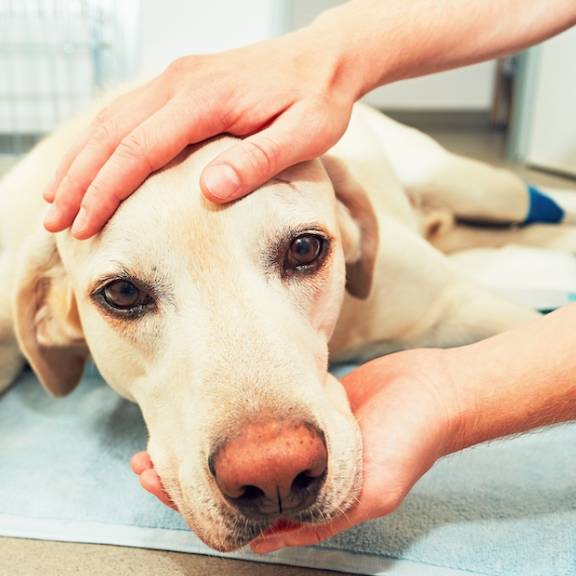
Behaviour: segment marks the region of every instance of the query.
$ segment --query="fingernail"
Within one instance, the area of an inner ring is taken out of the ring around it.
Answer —
[[[43,193],[43,198],[48,202],[52,202],[55,196],[55,193],[60,180],[56,174],[51,180],[49,184],[45,189]]]
[[[81,207],[73,223],[71,230],[72,234],[74,235],[82,233],[87,223],[87,212],[85,208]]]
[[[44,224],[47,225],[53,224],[58,218],[58,212],[56,207],[54,204],[50,204],[52,205],[48,206],[45,212],[44,217]]]
[[[203,181],[205,189],[209,192],[210,196],[222,201],[227,201],[233,199],[240,187],[240,182],[236,171],[230,166],[226,164],[222,164],[207,168],[203,176]]]

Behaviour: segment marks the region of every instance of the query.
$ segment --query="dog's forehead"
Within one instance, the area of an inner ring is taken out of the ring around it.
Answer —
[[[331,184],[319,160],[304,162],[286,170],[260,188],[253,194],[239,201],[219,207],[204,198],[200,186],[200,176],[205,166],[219,154],[237,142],[235,138],[223,137],[195,147],[189,147],[164,169],[150,177],[133,196],[124,203],[103,233],[103,239],[118,234],[124,234],[127,229],[146,229],[149,233],[156,229],[168,228],[172,230],[179,225],[197,230],[209,225],[214,231],[220,226],[233,226],[235,222],[245,225],[257,225],[259,220],[266,224],[285,218],[307,219],[315,214],[319,216],[333,208],[333,194]]]
[[[179,251],[194,246],[201,252],[208,250],[213,254],[255,236],[271,234],[278,229],[313,223],[331,227],[335,226],[335,209],[334,194],[330,181],[319,160],[304,162],[286,170],[250,195],[238,201],[222,206],[216,205],[205,199],[200,188],[200,176],[203,169],[214,157],[235,143],[237,139],[222,137],[196,147],[190,147],[164,169],[153,175],[131,196],[122,205],[100,234],[88,241],[76,242],[67,237],[61,250],[75,259],[92,259],[100,254],[113,254],[115,259],[148,257],[163,250]]]

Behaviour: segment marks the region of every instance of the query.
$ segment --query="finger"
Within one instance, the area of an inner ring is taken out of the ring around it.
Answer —
[[[189,144],[203,140],[221,132],[224,128],[221,115],[214,112],[214,102],[208,99],[195,99],[189,96],[184,100],[183,98],[173,99],[124,138],[102,168],[87,190],[83,200],[81,209],[72,228],[72,233],[79,239],[88,238],[96,233],[116,210],[121,201],[127,197],[154,171],[165,165],[176,156]]]
[[[94,123],[81,149],[75,148],[75,155],[62,177],[54,194],[53,200],[53,209],[49,211],[44,222],[45,227],[52,232],[63,230],[71,224],[79,209],[80,204],[87,188],[106,161],[112,154],[124,137],[151,115],[155,113],[164,103],[164,95],[149,91],[142,94],[140,98],[134,102],[135,94],[130,105],[123,98],[124,108],[118,103],[113,114],[107,113],[108,118]]]
[[[160,478],[152,468],[144,471],[140,476],[140,482],[143,488],[157,498],[164,504],[172,509],[177,510],[177,508],[163,488]]]
[[[275,535],[259,538],[253,541],[250,546],[253,551],[259,554],[269,553],[285,547],[305,546],[314,545],[330,538],[336,534],[353,526],[348,518],[342,516],[327,524],[307,525],[302,528],[288,531]]]
[[[251,544],[252,549],[257,553],[268,553],[286,547],[314,545],[358,524],[386,514],[395,509],[402,499],[402,496],[388,495],[386,489],[386,481],[382,479],[382,475],[379,469],[373,470],[365,467],[364,481],[357,504],[346,512],[326,524],[306,524],[299,528],[278,533],[268,533],[254,540]]]
[[[88,129],[66,153],[59,166],[53,178],[43,193],[44,200],[50,203],[53,202],[58,186],[76,157],[86,144],[90,138],[94,127],[98,120],[95,120]],[[130,92],[119,97],[101,111],[98,116],[103,117],[110,117],[115,111],[129,102],[134,106],[134,99],[146,89],[152,82],[147,82],[138,88]]]
[[[358,367],[341,379],[341,382],[345,389],[347,394],[352,412],[356,412],[377,393],[377,389],[382,389],[382,383],[390,380],[392,376],[390,372],[389,356],[385,356],[366,363]]]
[[[314,158],[325,151],[336,142],[336,132],[331,128],[326,129],[319,118],[310,119],[308,114],[301,106],[295,105],[283,113],[268,127],[244,140],[222,153],[205,168],[201,176],[201,186],[206,198],[217,203],[230,202],[248,194],[283,170],[299,162]]]
[[[63,159],[59,165],[53,178],[43,192],[43,197],[46,202],[52,203],[55,197],[58,186],[76,157],[86,144],[90,137],[89,132],[81,136],[77,141],[66,153]]]
[[[153,464],[147,452],[143,451],[135,454],[131,459],[131,468],[135,474],[140,475],[146,470],[153,468]]]

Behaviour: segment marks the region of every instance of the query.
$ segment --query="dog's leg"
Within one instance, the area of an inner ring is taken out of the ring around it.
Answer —
[[[404,294],[412,299],[402,304],[409,310],[421,310],[419,318],[415,318],[414,329],[405,331],[401,339],[402,345],[409,348],[426,346],[439,347],[449,347],[477,341],[491,336],[538,317],[538,313],[525,307],[509,301],[481,286],[477,285],[451,263],[447,257],[432,246],[414,235],[410,241],[407,236],[402,239],[402,251],[396,250],[396,258],[403,261],[403,266],[412,268],[404,278],[414,286],[405,286]],[[409,255],[409,260],[404,260],[404,254]]]
[[[331,343],[331,352],[336,361],[360,357],[367,358],[402,349],[426,346],[439,347],[455,346],[483,339],[535,318],[539,315],[526,307],[512,303],[475,284],[443,254],[405,226],[393,219],[381,215],[380,228],[380,250],[374,284],[374,292],[368,302],[348,297],[345,301],[337,327]],[[370,342],[375,342],[366,351],[366,344]]]
[[[426,176],[418,180],[406,183],[407,192],[424,211],[445,209],[451,212],[456,219],[474,223],[511,224],[521,224],[527,221],[531,208],[531,197],[529,188],[519,177],[507,170],[490,166],[481,162],[451,153],[439,147],[433,156],[427,158],[428,166]]]
[[[451,253],[463,250],[482,247],[491,248],[498,248],[511,244],[515,244],[576,253],[576,226],[562,226],[542,224],[536,224],[524,227],[495,228],[472,226],[461,224],[453,224],[450,228],[429,236],[428,240],[437,248],[445,253]]]
[[[576,223],[576,194],[564,191],[538,189],[527,185],[516,175],[504,169],[497,168],[441,150],[437,151],[426,178],[410,184],[408,191],[422,215],[422,234],[430,242],[445,253],[475,247],[498,247],[512,243],[572,252],[576,252],[576,228],[570,224]],[[498,227],[482,227],[477,224],[498,224]]]
[[[363,114],[372,115],[372,125],[378,137],[380,144],[397,176],[412,200],[416,210],[422,213],[423,219],[422,234],[429,239],[450,230],[454,220],[476,223],[511,224],[541,223],[556,224],[576,224],[576,193],[529,186],[509,170],[493,167],[479,161],[451,153],[427,135],[415,129],[402,125],[371,110],[362,110]]]

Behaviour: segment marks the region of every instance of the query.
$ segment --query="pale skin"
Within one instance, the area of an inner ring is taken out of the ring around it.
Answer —
[[[441,457],[485,441],[576,418],[576,332],[573,328],[576,322],[576,305],[571,305],[513,330],[471,345],[446,350],[434,349],[411,350],[383,357],[365,364],[343,379],[354,412],[359,422],[364,444],[364,484],[359,502],[352,510],[328,524],[293,528],[255,540],[252,544],[253,551],[265,553],[287,546],[311,545],[362,522],[385,515],[395,510],[419,478]],[[143,487],[171,506],[150,460],[145,453],[139,453],[132,460],[133,470],[139,475]]]
[[[376,86],[404,78],[427,74],[511,53],[548,38],[576,23],[575,0],[479,0],[471,3],[458,0],[354,0],[325,13],[305,29],[271,40],[222,54],[182,57],[157,77],[109,105],[67,155],[44,196],[51,205],[44,222],[47,229],[55,232],[70,227],[77,239],[89,238],[98,232],[118,207],[150,174],[174,158],[184,147],[225,131],[246,138],[219,156],[201,173],[201,188],[212,202],[228,202],[244,196],[290,165],[318,156],[333,146],[346,129],[353,103]],[[258,552],[316,543],[354,525],[393,512],[418,479],[443,455],[490,439],[576,418],[575,306],[570,306],[545,318],[477,344],[450,350],[413,350],[374,360],[343,379],[364,436],[364,487],[357,506],[330,524],[295,528],[256,540],[252,546]],[[171,506],[146,452],[135,455],[132,465],[144,488]]]

